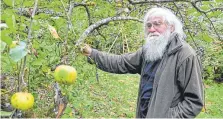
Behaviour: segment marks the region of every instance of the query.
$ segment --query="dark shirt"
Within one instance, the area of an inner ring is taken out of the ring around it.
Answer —
[[[156,72],[161,60],[157,60],[157,61],[146,63],[146,66],[144,68],[144,75],[142,77],[140,98],[141,99],[140,106],[140,116],[141,118],[145,118],[148,110],[148,106],[152,92],[154,79]]]

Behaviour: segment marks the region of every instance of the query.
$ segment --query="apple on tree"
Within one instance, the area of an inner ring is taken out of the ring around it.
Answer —
[[[34,98],[32,94],[31,93],[23,92],[18,92],[14,94],[13,94],[11,98],[11,103],[14,108],[22,110],[26,110],[32,108],[34,104]]]
[[[55,70],[54,75],[56,82],[64,84],[73,84],[75,82],[77,75],[76,69],[74,67],[66,65],[59,65]]]

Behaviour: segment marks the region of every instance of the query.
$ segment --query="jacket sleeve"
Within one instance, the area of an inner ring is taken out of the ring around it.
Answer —
[[[197,116],[200,112],[202,110],[203,104],[203,86],[201,72],[201,65],[199,60],[197,56],[192,55],[187,58],[187,59],[183,61],[179,67],[178,72],[178,79],[177,77],[181,90],[182,88],[183,97],[182,101],[177,104],[178,105],[174,107],[169,109],[168,116],[172,118],[193,118]]]
[[[129,53],[121,55],[108,54],[103,52],[101,52],[95,49],[93,49],[90,57],[97,63],[98,68],[104,71],[112,73],[116,73],[120,74],[127,73],[140,73],[141,71],[142,55],[142,51],[140,48],[137,52],[133,53]]]

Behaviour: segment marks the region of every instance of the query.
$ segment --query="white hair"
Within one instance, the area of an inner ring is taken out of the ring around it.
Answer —
[[[167,43],[168,45],[169,41],[168,39],[169,39],[171,35],[171,30],[169,29],[167,29],[164,33],[159,35],[160,36],[153,37],[152,38],[149,34],[147,38],[146,36],[146,42],[143,47],[143,51],[145,56],[145,60],[148,62],[157,61],[155,60],[161,59],[166,49]]]
[[[145,35],[147,38],[148,32],[146,26],[146,24],[151,17],[162,17],[167,24],[169,25],[173,25],[174,29],[175,30],[171,33],[177,33],[179,38],[181,39],[181,40],[185,38],[186,35],[185,34],[183,30],[183,26],[181,21],[179,20],[175,14],[168,9],[166,8],[153,8],[149,10],[146,14],[144,18],[144,29]]]

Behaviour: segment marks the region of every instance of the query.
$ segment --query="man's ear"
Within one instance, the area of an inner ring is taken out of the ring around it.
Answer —
[[[175,26],[174,25],[170,25],[170,29],[172,33],[175,29]]]

